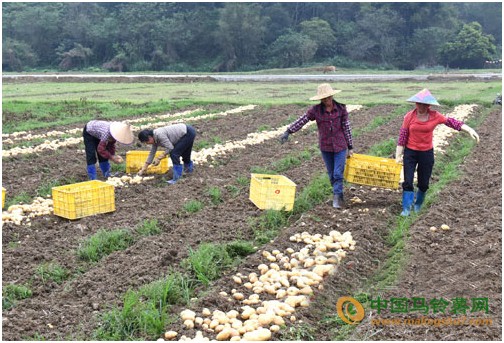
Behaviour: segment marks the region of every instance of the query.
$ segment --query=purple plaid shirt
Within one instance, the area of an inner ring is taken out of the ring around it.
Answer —
[[[115,154],[115,144],[116,140],[112,136],[110,132],[110,127],[111,123],[106,121],[96,120],[92,120],[87,123],[86,127],[86,131],[92,136],[100,140],[99,144],[97,148],[98,153],[104,158],[109,159]]]
[[[339,152],[348,149],[353,149],[352,133],[348,117],[348,113],[344,104],[333,101],[334,106],[331,112],[326,111],[322,104],[319,104],[311,107],[305,114],[301,116],[287,128],[288,133],[294,133],[298,131],[309,121],[316,120],[319,136],[319,146],[321,151],[330,152]]]

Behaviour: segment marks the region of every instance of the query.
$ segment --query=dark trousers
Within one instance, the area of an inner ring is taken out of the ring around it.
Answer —
[[[100,162],[104,162],[109,160],[105,158],[103,158],[99,153],[98,155],[97,149],[100,142],[101,141],[97,138],[93,136],[88,133],[85,125],[83,132],[83,138],[85,147],[85,151],[86,155],[87,165],[95,165],[97,161],[97,155],[98,157],[98,161]]]
[[[183,163],[187,163],[191,162],[191,156],[193,145],[195,139],[196,133],[195,129],[191,125],[187,125],[187,133],[174,145],[174,149],[170,152],[170,156],[173,165],[180,165],[180,157],[182,157]]]
[[[404,179],[402,186],[404,191],[414,191],[414,186],[413,184],[415,169],[417,169],[417,185],[419,190],[423,192],[427,191],[429,187],[429,183],[434,163],[434,154],[433,149],[426,151],[418,151],[405,148],[403,161]]]

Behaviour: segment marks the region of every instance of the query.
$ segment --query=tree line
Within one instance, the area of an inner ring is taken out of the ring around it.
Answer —
[[[351,68],[371,67],[409,69],[440,66],[452,68],[483,68],[487,60],[501,59],[502,23],[502,6],[501,2],[487,3],[436,3],[432,2],[384,3],[315,3],[311,2],[289,3],[160,3],[93,3],[87,2],[47,3],[3,2],[2,7],[2,71],[17,71],[43,69],[74,70],[147,71],[180,71],[211,72],[248,71],[261,69],[299,67],[322,64]]]

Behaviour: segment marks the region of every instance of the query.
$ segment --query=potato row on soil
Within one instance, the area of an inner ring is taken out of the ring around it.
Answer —
[[[163,181],[171,176],[157,176],[153,181],[116,189],[116,212],[70,221],[53,215],[34,218],[30,227],[5,224],[2,229],[2,286],[29,284],[34,294],[2,313],[3,340],[21,340],[37,337],[53,340],[89,339],[98,325],[97,316],[120,303],[125,292],[162,278],[169,270],[180,269],[180,262],[188,256],[189,247],[194,249],[203,242],[225,243],[238,239],[253,240],[254,234],[250,222],[264,213],[248,200],[248,188],[236,183],[239,177],[250,178],[251,167],[268,167],[283,157],[317,145],[317,133],[312,130],[304,130],[290,137],[289,143],[281,145],[275,139],[234,151],[226,156],[196,166],[195,172],[171,187]],[[477,129],[482,141],[459,167],[463,176],[442,191],[437,202],[421,215],[411,228],[405,249],[410,257],[397,285],[389,289],[374,289],[372,296],[441,298],[466,297],[487,297],[490,307],[488,315],[494,320],[489,327],[377,327],[372,325],[368,316],[351,334],[353,339],[406,340],[440,339],[497,340],[501,339],[501,140],[501,109],[489,115]],[[339,324],[322,320],[330,315],[334,318],[337,299],[369,288],[368,281],[380,268],[390,249],[386,239],[400,210],[400,192],[348,184],[344,191],[347,202],[345,210],[333,210],[330,200],[291,220],[273,242],[260,246],[260,250],[285,249],[291,246],[290,235],[306,231],[325,235],[333,230],[350,232],[357,243],[355,251],[349,252],[335,274],[324,280],[324,287],[312,296],[311,306],[296,313],[297,324],[304,323],[311,327],[310,335],[300,339],[331,340],[338,334]],[[2,161],[3,184],[11,197],[24,191],[33,196],[38,187],[55,179],[71,176],[78,181],[86,181],[83,145],[32,155],[7,158]],[[242,139],[263,127],[278,128],[305,111],[305,107],[258,108],[222,118],[200,121],[193,124],[199,134],[195,141],[217,137],[222,141]],[[102,229],[132,228],[148,219],[158,219],[162,232],[158,235],[141,238],[125,250],[113,253],[92,266],[79,261],[75,252],[82,240]],[[396,137],[403,118],[399,115],[391,121],[372,130],[365,130],[354,140],[355,152],[364,153],[377,142]],[[234,270],[214,283],[193,305],[193,310],[199,311],[203,308],[229,310],[240,305],[220,300],[218,292],[234,288],[231,276]],[[297,184],[298,194],[316,176],[325,171],[321,157],[315,153],[310,159],[281,173]],[[395,106],[377,106],[352,112],[350,116],[354,131],[363,129],[377,116],[391,114]],[[36,276],[36,268],[44,262],[55,262],[71,272],[73,276],[62,284],[45,281]],[[247,257],[238,267],[238,271],[254,271],[264,261],[259,251]],[[183,210],[183,205],[189,200],[198,200],[205,204],[200,212],[189,214]],[[223,202],[213,206],[207,193],[211,186],[223,190]],[[185,329],[180,321],[167,328],[194,338],[195,330]],[[273,336],[272,340],[288,340],[289,324]],[[451,231],[432,233],[429,226],[449,224]],[[228,186],[240,187],[238,196],[226,191]],[[362,199],[362,204],[348,201],[354,195]],[[129,148],[119,146],[122,156]],[[184,308],[172,308],[174,314]]]

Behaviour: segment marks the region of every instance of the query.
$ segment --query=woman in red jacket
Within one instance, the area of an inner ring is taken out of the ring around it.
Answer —
[[[440,105],[427,88],[418,93],[407,100],[416,104],[416,108],[406,114],[401,128],[398,143],[396,150],[396,160],[399,164],[403,160],[404,181],[402,185],[403,189],[402,203],[403,207],[402,216],[409,216],[413,204],[415,213],[419,211],[424,200],[426,192],[429,187],[429,181],[431,176],[434,163],[433,138],[433,132],[437,125],[443,124],[458,131],[465,131],[474,139],[479,143],[479,136],[474,130],[462,122],[450,117],[446,117],[439,112],[430,108],[431,105]],[[413,181],[415,169],[417,169],[417,182],[418,190],[415,197]]]

